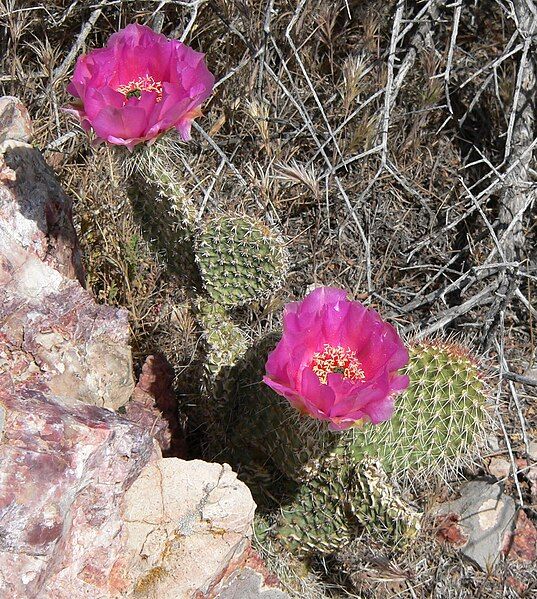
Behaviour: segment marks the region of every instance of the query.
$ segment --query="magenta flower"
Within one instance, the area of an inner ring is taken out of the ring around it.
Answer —
[[[389,419],[393,413],[394,396],[409,385],[408,377],[397,372],[408,363],[408,352],[393,326],[384,322],[376,312],[355,301],[347,301],[345,290],[323,287],[312,291],[303,301],[287,304],[284,313],[284,329],[282,339],[268,357],[264,382],[300,411],[318,419],[330,421],[331,430],[343,430],[363,421],[370,421],[375,424]]]
[[[168,39],[145,26],[132,24],[111,36],[106,47],[94,50],[78,59],[72,80],[66,90],[79,99],[66,110],[78,116],[85,131],[93,128],[99,141],[104,140],[112,144],[126,146],[131,150],[137,144],[154,140],[162,133],[174,127],[178,130],[183,140],[189,141],[192,120],[201,115],[200,106],[210,95],[214,84],[214,77],[206,67],[203,54],[197,52],[178,41]]]

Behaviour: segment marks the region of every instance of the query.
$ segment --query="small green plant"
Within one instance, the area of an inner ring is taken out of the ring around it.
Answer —
[[[206,355],[204,364],[207,384],[211,388],[214,381],[225,367],[232,367],[248,348],[247,338],[240,328],[230,319],[228,314],[222,306],[204,299],[199,299],[197,306],[197,319],[203,330],[203,337],[206,351]]]

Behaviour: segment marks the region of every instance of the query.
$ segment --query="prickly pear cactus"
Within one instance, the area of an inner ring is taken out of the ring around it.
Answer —
[[[236,306],[262,299],[280,287],[286,275],[288,258],[284,241],[278,233],[261,222],[248,216],[239,216],[222,215],[210,219],[203,224],[196,241],[196,258],[204,284],[209,294],[214,301],[226,307]]]
[[[464,346],[440,339],[413,343],[409,349],[410,361],[406,371],[411,381],[408,389],[397,398],[395,413],[389,421],[375,426],[366,425],[361,429],[355,429],[347,433],[347,443],[352,455],[358,461],[367,455],[379,460],[386,471],[402,481],[423,483],[430,479],[446,476],[471,457],[481,443],[487,418],[487,388],[477,361]]]
[[[146,187],[155,186],[161,199],[166,199],[169,204],[168,219],[178,219],[185,227],[192,227],[196,221],[197,212],[193,203],[185,192],[181,183],[184,170],[178,165],[182,164],[182,150],[183,144],[177,134],[169,132],[155,141],[152,145],[142,145],[134,149],[132,153],[124,155],[124,170],[127,177],[135,176],[138,183]]]
[[[248,342],[244,333],[229,317],[226,311],[221,305],[201,299],[197,306],[197,318],[203,330],[203,336],[206,347],[206,356],[204,366],[206,370],[207,385],[211,387],[219,373],[226,367],[232,367],[237,361],[248,349]]]
[[[289,479],[300,482],[314,475],[318,466],[318,457],[327,453],[329,447],[335,444],[339,437],[328,430],[324,423],[301,414],[290,406],[289,402],[272,391],[262,380],[265,373],[265,363],[268,355],[275,346],[278,339],[277,335],[270,334],[248,350],[232,369],[222,371],[215,384],[214,396],[219,406],[223,406],[223,414],[230,413],[229,420],[234,424],[229,430],[226,445],[239,457],[256,453],[258,463],[264,469],[269,465],[276,469],[280,479],[282,472]],[[233,463],[236,468],[240,468],[240,463]]]
[[[338,551],[364,532],[393,546],[401,546],[416,536],[420,529],[421,514],[402,500],[388,480],[381,466],[372,460],[365,460],[359,465],[341,457],[327,459],[318,470],[316,477],[303,484],[293,503],[282,510],[278,523],[272,534],[290,551],[297,555],[314,554],[330,554]]]
[[[389,421],[378,425],[365,424],[342,433],[329,432],[324,423],[302,415],[261,382],[266,358],[276,341],[273,337],[250,351],[230,374],[235,386],[233,392],[235,399],[234,418],[236,434],[228,439],[232,446],[248,443],[256,448],[264,461],[270,460],[285,476],[299,482],[310,479],[316,475],[318,462],[326,454],[349,455],[352,462],[359,463],[365,458],[378,460],[386,472],[402,483],[421,486],[455,470],[466,460],[470,460],[480,444],[487,419],[487,388],[478,364],[467,349],[460,345],[440,340],[417,342],[410,346],[410,362],[406,370],[410,380],[409,388],[397,397],[395,413]]]

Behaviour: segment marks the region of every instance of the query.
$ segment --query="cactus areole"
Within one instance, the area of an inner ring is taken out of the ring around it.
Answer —
[[[264,382],[302,412],[318,419],[329,421],[331,430],[344,430],[364,420],[375,424],[388,420],[394,411],[394,396],[408,386],[408,377],[398,371],[408,363],[408,352],[393,326],[383,321],[377,313],[358,302],[347,300],[345,290],[323,287],[312,291],[303,301],[287,304],[284,314],[284,329],[282,338],[267,360]]]

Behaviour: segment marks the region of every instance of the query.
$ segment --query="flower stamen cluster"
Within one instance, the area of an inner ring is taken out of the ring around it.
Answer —
[[[343,378],[353,382],[365,380],[365,374],[360,361],[353,350],[339,346],[333,346],[325,343],[323,351],[314,353],[312,357],[311,367],[313,371],[317,376],[322,384],[327,384],[327,378],[329,373],[340,373]]]
[[[117,91],[123,94],[127,100],[133,97],[140,98],[143,91],[153,92],[157,93],[156,102],[160,102],[162,99],[163,90],[161,81],[156,81],[151,75],[144,75],[146,76],[141,76],[136,79],[131,81],[126,84],[118,86]]]

